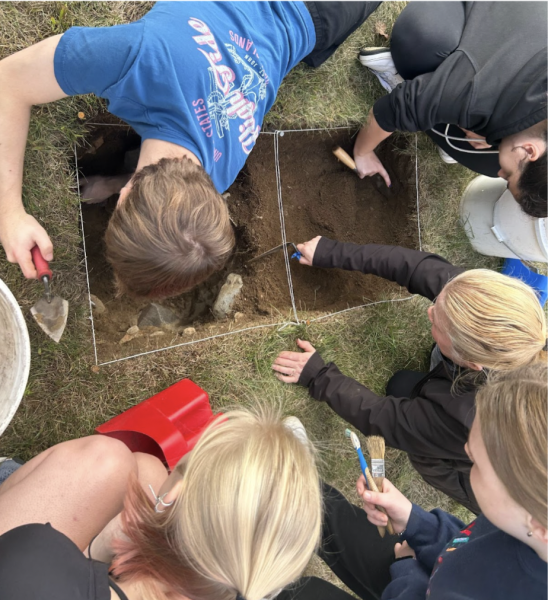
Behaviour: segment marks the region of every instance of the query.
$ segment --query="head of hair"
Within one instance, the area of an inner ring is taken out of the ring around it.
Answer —
[[[217,191],[204,169],[187,158],[164,158],[154,164],[146,166],[133,176],[133,185],[125,199],[118,205],[109,222],[105,236],[106,256],[113,269],[119,292],[138,297],[152,297],[159,298],[177,295],[192,288],[223,267],[234,245],[234,235],[225,201]]]
[[[481,433],[486,450],[494,470],[512,498],[545,528],[547,527],[547,488],[548,484],[547,471],[547,379],[548,371],[546,362],[539,362],[514,370],[490,375],[486,385],[481,388],[476,397],[476,412],[479,417]]]
[[[447,283],[443,290],[443,295],[439,300],[444,318],[444,324],[456,358],[494,370],[509,370],[533,363],[546,354],[543,350],[546,340],[546,319],[539,301],[533,289],[522,281],[487,269],[474,269],[462,273]]]
[[[175,468],[182,476],[182,488],[173,506],[158,515],[140,486],[135,482],[128,495],[122,517],[124,539],[117,540],[113,572],[124,581],[139,585],[144,596],[156,600],[182,595],[192,600],[235,600],[237,593],[247,600],[260,600],[274,594],[301,575],[319,542],[321,522],[321,498],[319,478],[312,449],[302,444],[272,409],[263,408],[252,411],[239,410],[226,413],[207,428],[192,451]]]
[[[533,161],[525,159],[519,164],[520,175],[518,183],[518,195],[516,199],[525,213],[533,217],[540,218],[544,218],[548,216],[547,170],[547,153],[545,148],[544,152],[537,160]],[[543,122],[531,128],[533,134],[540,139],[546,144],[547,140],[547,119]]]

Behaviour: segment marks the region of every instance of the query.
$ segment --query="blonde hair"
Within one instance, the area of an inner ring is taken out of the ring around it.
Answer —
[[[512,498],[544,527],[548,527],[547,518],[548,505],[547,498],[548,479],[547,474],[547,396],[548,390],[547,379],[548,371],[546,363],[537,363],[513,371],[491,375],[488,379],[487,384],[480,389],[476,398],[476,410],[479,417],[482,438],[492,465],[497,475],[506,488]]]
[[[448,336],[457,357],[465,361],[479,364],[487,369],[508,370],[530,364],[546,356],[543,350],[546,340],[546,319],[539,301],[532,288],[519,280],[487,269],[476,269],[464,272],[448,282],[444,288],[440,303]]]
[[[253,412],[240,410],[227,413],[207,428],[193,450],[175,469],[183,475],[181,491],[174,505],[161,514],[156,514],[143,490],[135,482],[122,514],[123,530],[128,539],[116,541],[117,556],[113,562],[113,573],[124,581],[139,582],[145,597],[157,599],[181,595],[194,600],[235,600],[238,592],[246,600],[259,600],[274,594],[300,576],[319,543],[321,522],[321,498],[319,478],[312,449],[302,444],[273,411],[264,408]]]
[[[106,256],[114,271],[116,282],[120,292],[139,297],[165,297],[177,295],[192,288],[223,267],[231,252],[235,240],[226,203],[202,167],[185,158],[181,159],[163,158],[159,162],[145,167],[134,175],[132,187],[124,201],[119,203],[109,222],[105,236]]]

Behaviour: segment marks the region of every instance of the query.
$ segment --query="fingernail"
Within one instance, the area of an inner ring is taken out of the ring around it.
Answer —
[[[364,498],[369,500],[370,498],[371,500],[371,493],[369,492],[365,492],[364,494]]]

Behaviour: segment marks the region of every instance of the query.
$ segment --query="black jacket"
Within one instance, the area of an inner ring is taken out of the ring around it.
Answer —
[[[386,131],[427,131],[437,124],[455,124],[485,137],[488,143],[497,144],[505,137],[524,130],[547,118],[547,2],[483,2],[465,2],[465,26],[459,45],[434,72],[424,74],[401,84],[389,94],[381,98],[375,103],[373,111],[378,124]]]
[[[416,385],[410,398],[381,397],[353,379],[342,374],[334,363],[325,364],[320,355],[314,353],[300,375],[299,384],[308,387],[310,395],[315,399],[325,401],[340,416],[366,435],[382,435],[388,445],[407,452],[412,463],[426,481],[478,514],[479,510],[469,483],[470,462],[464,448],[474,416],[475,385],[465,381],[458,383],[455,391],[452,372],[443,360]],[[355,244],[338,242],[322,237],[319,242],[313,260],[313,266],[326,268],[333,267],[373,274],[398,283],[414,294],[419,294],[433,301],[449,280],[464,271],[436,255],[400,247],[370,244],[361,246]]]

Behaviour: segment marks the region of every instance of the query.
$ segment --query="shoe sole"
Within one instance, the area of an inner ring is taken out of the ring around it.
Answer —
[[[359,53],[359,56],[374,56],[380,54],[384,54],[388,52],[390,52],[390,48],[386,47],[375,47],[373,48],[361,49]]]

